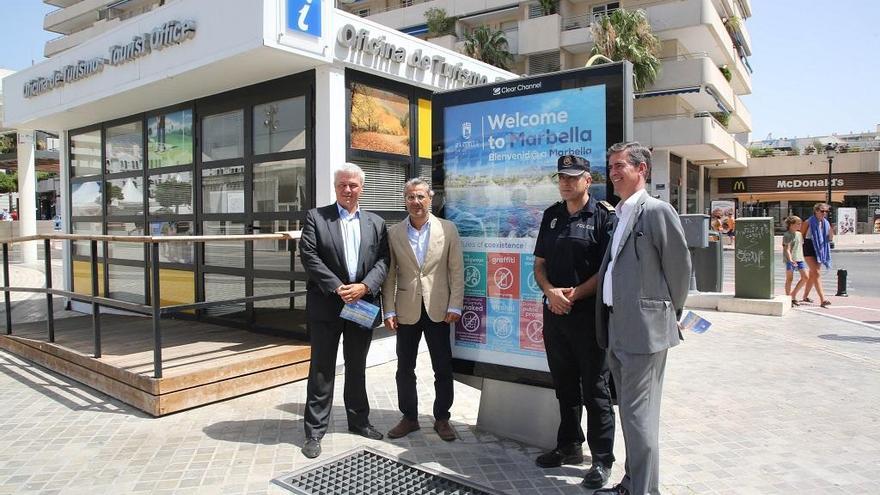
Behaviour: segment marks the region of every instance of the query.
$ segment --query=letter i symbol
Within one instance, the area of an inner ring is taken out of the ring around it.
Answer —
[[[300,10],[299,13],[298,24],[298,28],[303,31],[308,31],[309,27],[305,20],[307,16],[311,6],[312,0],[306,0],[306,2]]]

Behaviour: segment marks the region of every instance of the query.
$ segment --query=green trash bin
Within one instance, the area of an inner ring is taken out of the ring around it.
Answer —
[[[708,247],[702,248],[694,248],[693,251],[692,261],[695,271],[697,290],[701,292],[721,292],[723,289],[723,249],[721,236],[718,232],[710,231],[709,236]]]

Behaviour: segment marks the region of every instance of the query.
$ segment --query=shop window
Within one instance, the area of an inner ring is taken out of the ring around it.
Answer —
[[[306,117],[305,97],[301,96],[293,98],[271,102],[254,106],[253,115],[253,127],[254,155],[305,149],[306,141],[305,121]]]
[[[97,175],[101,173],[101,133],[99,129],[94,131],[70,136],[70,177],[79,177],[91,175]]]
[[[350,137],[350,146],[354,149],[374,152],[410,156],[410,110],[409,99],[405,96],[356,82],[351,84]]]
[[[109,291],[109,298],[141,304],[145,303],[145,290],[144,267],[108,263]]]
[[[253,269],[271,270],[289,272],[295,270],[291,263],[291,250],[295,249],[295,242],[283,240],[259,240],[253,242]],[[268,234],[292,230],[299,230],[303,227],[299,221],[276,220],[272,221],[254,221],[255,227],[259,227],[259,234]]]
[[[130,177],[122,179],[113,179],[105,181],[105,196],[107,203],[107,212],[108,216],[130,215],[143,215],[143,177]]]
[[[245,297],[245,288],[244,277],[220,274],[216,273],[207,273],[204,278],[205,292],[205,300],[210,302],[217,301],[241,298]],[[231,305],[215,306],[205,310],[205,314],[209,316],[220,316],[241,313],[245,308],[245,304],[233,304]]]
[[[102,224],[99,222],[73,222],[72,227],[72,233],[82,235],[102,235]],[[87,241],[75,241],[73,249],[75,255],[90,257],[90,241],[86,240]],[[98,242],[97,246],[99,257],[103,256],[103,242]]]
[[[192,110],[186,109],[156,116],[149,118],[147,131],[149,168],[157,168],[190,164],[193,159],[193,133]]]
[[[204,241],[205,260],[204,261],[205,265],[223,267],[244,268],[244,242],[218,242]],[[228,221],[207,221],[203,223],[203,235],[208,236],[233,235],[242,235],[246,233],[245,228],[243,223],[232,222]]]
[[[71,184],[71,210],[72,216],[102,216],[102,195],[101,186],[99,181],[85,181]]]
[[[159,243],[159,258],[161,263],[193,264],[193,253],[193,243],[189,242],[169,242],[169,243]],[[153,236],[185,236],[194,235],[191,221],[162,221],[162,222],[150,222],[150,234]]]
[[[180,172],[176,173],[155,175],[148,177],[149,191],[149,214],[191,214],[193,210],[192,199],[193,195],[192,172]]]
[[[243,110],[236,110],[220,114],[209,116],[202,119],[202,161],[207,162],[216,160],[240,158],[243,156],[244,135],[243,116]]]
[[[402,163],[381,161],[379,162],[358,162],[357,164],[364,170],[366,179],[360,200],[360,205],[367,209],[402,211],[406,208],[403,196],[403,188],[407,178],[408,165]]]
[[[206,169],[202,171],[202,185],[203,213],[245,213],[244,179],[243,166]]]
[[[304,158],[260,163],[253,165],[253,212],[281,212],[305,210],[309,202],[306,185],[306,167]]]
[[[141,120],[113,127],[107,128],[105,132],[105,143],[106,173],[110,174],[115,173],[137,171],[143,169],[142,124]]]
[[[419,98],[417,101],[418,109],[418,119],[417,123],[418,127],[418,158],[432,159],[431,145],[432,143],[432,112],[431,101]]]
[[[120,259],[138,261],[144,261],[144,244],[132,242],[108,242],[108,254],[110,259]],[[107,222],[107,234],[115,236],[140,236],[144,235],[143,222]]]

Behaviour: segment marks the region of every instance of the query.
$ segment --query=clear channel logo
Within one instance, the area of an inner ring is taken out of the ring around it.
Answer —
[[[516,85],[493,87],[492,92],[493,96],[497,96],[514,93],[522,91],[538,89],[542,88],[543,81],[537,81],[539,82],[527,83],[521,83]]]

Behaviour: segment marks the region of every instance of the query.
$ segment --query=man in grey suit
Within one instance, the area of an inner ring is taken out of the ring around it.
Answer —
[[[651,163],[651,151],[637,143],[618,143],[609,148],[610,176],[615,192],[620,198],[617,208],[617,224],[599,272],[598,286],[602,292],[597,299],[597,339],[600,347],[607,349],[609,365],[617,392],[626,453],[626,470],[622,481],[613,488],[598,490],[596,494],[659,495],[659,423],[662,386],[668,349],[679,344],[681,335],[677,323],[686,300],[691,270],[691,261],[678,215],[671,205],[647,195],[645,186]]]
[[[369,404],[365,384],[366,359],[372,338],[372,327],[365,327],[339,317],[343,305],[361,300],[374,304],[388,269],[389,252],[385,222],[377,215],[359,208],[359,199],[364,183],[364,173],[356,164],[347,163],[334,173],[334,186],[337,200],[334,204],[310,210],[307,214],[299,246],[303,266],[308,276],[307,289],[307,322],[311,346],[311,356],[304,421],[306,441],[302,448],[303,455],[311,459],[321,454],[321,439],[327,430],[331,413],[338,344],[342,335],[345,366],[344,399],[349,431],[376,441],[384,437],[369,422]]]

